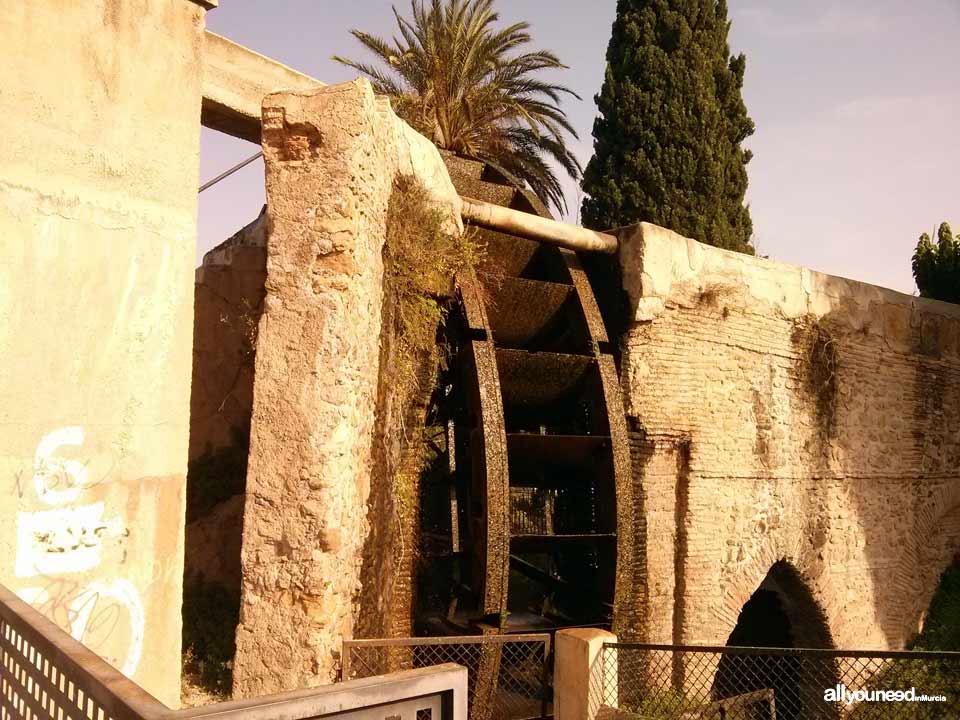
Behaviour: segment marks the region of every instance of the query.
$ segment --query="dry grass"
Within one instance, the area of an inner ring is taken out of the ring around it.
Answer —
[[[397,379],[412,392],[418,388],[417,360],[432,353],[439,345],[443,351],[442,330],[451,302],[457,289],[476,283],[476,269],[484,258],[486,249],[474,232],[457,233],[447,213],[432,204],[424,187],[412,177],[400,177],[395,184],[388,208],[386,245],[384,250],[385,290],[395,300],[394,327],[396,342]]]
[[[203,680],[198,661],[190,650],[186,650],[183,656],[181,682],[181,704],[183,708],[202,707],[225,701],[230,699],[229,694],[211,689],[209,685]]]

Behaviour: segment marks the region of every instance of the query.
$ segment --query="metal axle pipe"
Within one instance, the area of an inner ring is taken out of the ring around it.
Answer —
[[[612,254],[618,251],[618,241],[614,236],[512,209],[461,196],[462,206],[461,213],[463,221],[488,229],[577,251]]]

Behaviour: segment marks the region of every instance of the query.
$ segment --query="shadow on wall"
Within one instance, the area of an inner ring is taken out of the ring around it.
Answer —
[[[787,559],[801,570],[830,621],[833,636],[845,646],[903,649],[915,632],[940,576],[960,545],[960,310],[952,306],[790,266],[707,247],[660,228],[645,225],[620,232],[623,287],[628,291],[628,331],[623,348],[623,380],[629,413],[642,435],[634,434],[636,483],[644,488],[652,580],[648,621],[658,639],[667,638],[670,620],[680,619],[680,636],[718,640],[734,626],[737,612],[771,564]],[[691,481],[672,467],[670,448],[685,434],[693,446]],[[687,548],[710,547],[717,564],[691,568]],[[719,579],[720,594],[706,589]]]
[[[808,360],[805,391],[812,398],[823,474],[844,476],[847,492],[856,515],[872,589],[875,619],[890,649],[904,649],[918,631],[941,576],[960,547],[960,357],[957,353],[957,337],[960,321],[914,302],[910,305],[871,303],[869,313],[849,308],[841,301],[798,338]],[[838,298],[849,287],[849,280],[827,278],[825,289],[835,283]]]
[[[231,672],[239,610],[241,574],[240,561],[246,476],[248,459],[257,331],[265,295],[266,263],[266,217],[264,208],[257,220],[205,255],[203,263],[197,271],[195,288],[194,357],[192,382],[184,578],[183,634],[186,686],[193,685],[218,697],[229,696],[232,684]]]

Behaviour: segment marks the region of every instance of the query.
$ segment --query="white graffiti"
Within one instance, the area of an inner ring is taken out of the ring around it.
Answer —
[[[76,501],[86,484],[89,475],[87,467],[77,460],[52,457],[54,452],[64,446],[82,446],[84,439],[83,427],[75,426],[67,426],[54,431],[43,437],[37,447],[34,460],[34,469],[33,484],[38,498],[50,505],[60,505]]]
[[[34,576],[84,572],[101,565],[103,543],[124,538],[127,532],[120,517],[104,520],[104,502],[99,502],[75,507],[34,512],[23,512],[18,515],[17,546],[15,573],[17,577],[25,578]]]
[[[128,677],[136,671],[142,656],[145,619],[143,607],[135,587],[127,580],[119,579],[108,583],[95,581],[85,586],[78,592],[61,597],[56,596],[64,588],[57,582],[48,587],[35,587],[23,588],[17,593],[25,602],[66,622],[71,636],[94,649],[100,650],[109,645],[110,637],[116,633],[125,619],[127,627],[128,637],[125,658],[108,655],[104,658],[114,664]],[[58,611],[63,613],[64,618],[57,617]]]
[[[144,610],[138,591],[127,579],[93,580],[84,585],[68,580],[69,576],[92,571],[103,565],[105,548],[116,547],[121,553],[129,532],[121,517],[105,518],[104,502],[76,504],[90,486],[88,465],[78,460],[58,457],[54,454],[63,447],[82,447],[86,435],[80,426],[66,426],[49,433],[39,441],[34,457],[33,488],[39,501],[51,508],[46,510],[26,511],[18,513],[15,574],[19,579],[43,578],[45,584],[21,588],[18,595],[69,631],[74,638],[101,654],[128,676],[135,672],[142,658],[145,622]]]

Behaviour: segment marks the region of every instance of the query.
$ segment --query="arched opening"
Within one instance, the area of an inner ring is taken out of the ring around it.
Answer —
[[[910,649],[946,651],[960,651],[960,552],[954,558],[952,563],[942,574],[929,606],[923,617],[920,632],[911,644]]]
[[[763,690],[772,690],[775,700],[777,718],[791,720],[795,718],[831,718],[836,716],[836,709],[823,701],[823,690],[837,685],[838,675],[835,660],[825,657],[799,657],[790,653],[773,652],[769,654],[733,653],[724,655],[719,664],[712,691],[714,699],[732,698]],[[743,606],[736,625],[726,643],[727,647],[770,648],[809,648],[832,649],[834,645],[825,616],[800,574],[787,561],[778,561],[772,567],[758,588]]]

